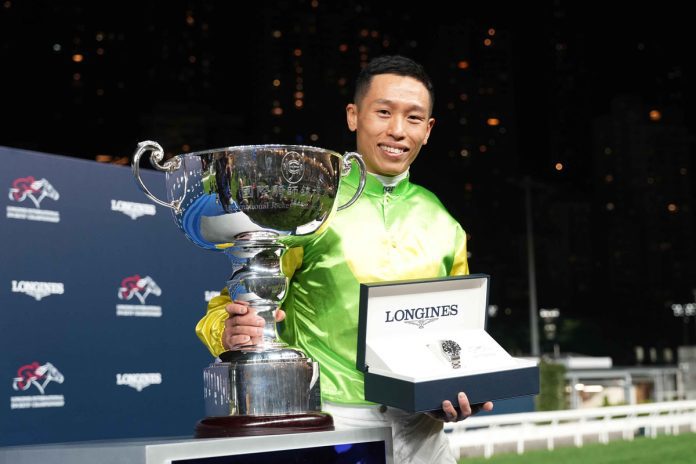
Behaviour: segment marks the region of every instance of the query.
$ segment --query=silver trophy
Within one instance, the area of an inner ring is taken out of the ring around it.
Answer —
[[[133,173],[140,188],[154,202],[171,209],[177,225],[191,241],[200,247],[225,253],[232,261],[232,273],[226,284],[231,300],[246,301],[265,321],[262,344],[237,348],[219,355],[221,362],[212,363],[204,372],[204,391],[207,417],[196,425],[196,436],[203,437],[265,434],[327,429],[332,427],[331,417],[320,412],[319,367],[301,351],[288,348],[277,336],[275,313],[287,290],[288,280],[280,268],[281,257],[287,246],[283,241],[290,239],[299,244],[322,231],[334,213],[353,204],[362,193],[365,182],[365,166],[360,154],[350,152],[344,156],[323,148],[289,145],[262,145],[236,146],[179,155],[163,163],[164,151],[155,141],[140,142],[132,160]],[[150,192],[141,179],[139,168],[140,158],[148,151],[152,166],[166,173],[166,192],[169,201],[162,201]],[[355,193],[344,205],[338,206],[336,199],[341,179],[350,171],[354,159],[360,170],[360,183]]]

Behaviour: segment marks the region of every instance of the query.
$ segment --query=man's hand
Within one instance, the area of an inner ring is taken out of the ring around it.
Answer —
[[[260,344],[262,340],[263,330],[265,324],[263,318],[257,315],[255,310],[249,307],[248,303],[243,301],[235,301],[226,306],[229,317],[225,322],[225,328],[222,339],[223,346],[227,349],[236,349],[240,347]],[[284,310],[278,309],[275,316],[277,322],[282,321],[285,317]]]
[[[455,408],[449,399],[442,402],[442,411],[430,413],[431,416],[445,422],[455,422],[463,420],[481,411],[491,411],[493,408],[493,403],[489,401],[484,403],[470,405],[469,401],[465,393],[461,392],[458,395],[458,407]]]

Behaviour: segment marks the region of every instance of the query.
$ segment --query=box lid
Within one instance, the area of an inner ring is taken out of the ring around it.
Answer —
[[[440,342],[444,340],[454,340],[462,347],[462,367],[468,371],[486,370],[493,360],[500,368],[510,357],[485,331],[489,289],[489,276],[484,274],[473,274],[465,276],[361,284],[358,332],[357,368],[362,371],[385,373],[394,377],[420,381],[463,375],[464,369],[455,371],[442,356]],[[479,362],[478,368],[476,362],[467,364],[466,359]]]

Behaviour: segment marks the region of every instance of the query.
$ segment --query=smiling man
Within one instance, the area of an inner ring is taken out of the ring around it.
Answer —
[[[363,157],[369,172],[384,176],[397,176],[406,172],[419,153],[422,146],[426,144],[435,121],[431,116],[433,98],[432,93],[432,85],[427,81],[423,82],[413,77],[394,74],[380,74],[372,76],[368,81],[367,76],[358,80],[355,98],[355,103],[347,105],[347,119],[349,129],[357,133],[357,150]]]
[[[491,402],[472,408],[464,392],[459,394],[458,410],[448,401],[443,401],[441,414],[410,414],[397,409],[373,404],[364,399],[364,375],[356,369],[359,283],[449,276],[468,273],[465,233],[432,193],[409,181],[409,168],[427,142],[435,121],[432,117],[434,95],[431,81],[420,65],[403,56],[384,56],[372,60],[358,75],[353,103],[346,106],[348,128],[356,134],[358,152],[362,155],[369,172],[364,193],[353,206],[337,213],[326,231],[304,246],[290,248],[283,258],[283,271],[291,277],[288,293],[276,318],[285,320],[280,336],[285,342],[301,349],[321,366],[321,387],[325,410],[332,415],[337,426],[391,426],[394,440],[394,456],[397,463],[454,462],[441,420],[462,420],[480,408],[491,410]],[[221,296],[212,300],[207,313],[197,326],[197,333],[214,355],[259,341],[264,321],[241,303],[231,303],[225,289]],[[358,171],[354,168],[341,184],[338,203],[343,204],[352,196],[358,185]]]

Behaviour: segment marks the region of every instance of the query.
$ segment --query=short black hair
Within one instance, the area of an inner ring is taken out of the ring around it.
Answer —
[[[392,74],[414,78],[423,84],[429,92],[430,98],[430,109],[432,113],[434,102],[434,88],[431,80],[421,65],[409,58],[399,55],[385,55],[373,59],[362,69],[357,78],[355,84],[354,103],[358,103],[367,93],[373,77],[377,75],[386,74]]]

